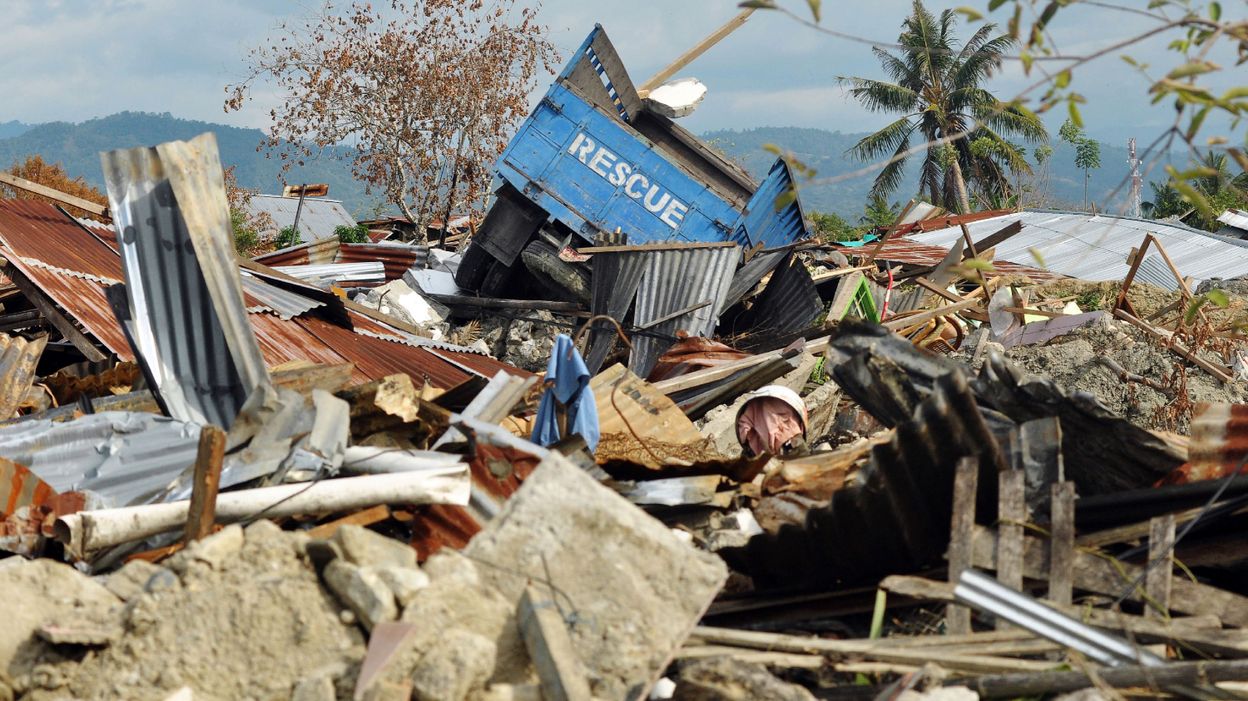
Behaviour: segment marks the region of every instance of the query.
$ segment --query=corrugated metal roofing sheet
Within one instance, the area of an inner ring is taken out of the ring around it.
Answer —
[[[738,246],[721,247],[684,248],[646,252],[645,268],[638,289],[634,316],[636,324],[643,327],[677,311],[702,302],[710,302],[706,306],[653,326],[648,330],[673,337],[679,329],[695,336],[708,336],[715,330],[719,309],[726,295],[741,254]],[[671,342],[652,336],[635,335],[633,339],[633,347],[628,368],[640,377],[647,376],[659,357]]]
[[[33,340],[0,334],[0,420],[12,417],[26,396],[35,375],[36,367],[47,342],[46,336],[41,336]]]
[[[93,239],[73,220],[52,205],[32,200],[0,200],[0,221],[4,226],[0,230],[5,246],[21,258],[41,261],[46,265],[83,275],[116,280],[121,279],[121,270],[115,254],[108,247]]]
[[[120,506],[139,502],[164,488],[196,460],[199,426],[148,413],[104,412],[84,416],[70,422],[55,422],[47,420],[29,420],[0,427],[0,456],[24,465],[59,492],[86,490],[100,495],[108,506]]]
[[[334,229],[339,226],[355,226],[356,222],[343,206],[341,201],[321,198],[304,198],[299,218],[299,231],[305,240],[334,236]],[[294,224],[296,211],[299,205],[299,198],[274,195],[257,194],[252,196],[246,208],[254,216],[268,213],[278,230]]]
[[[329,237],[310,241],[256,256],[252,259],[269,266],[292,265],[327,264],[333,262],[338,254],[340,243],[336,236]]]
[[[770,272],[785,258],[789,251],[788,247],[769,251],[765,250],[757,253],[736,272],[719,311],[720,315],[733,305],[740,301],[747,294]]]
[[[1218,221],[1235,228],[1248,232],[1248,212],[1234,209],[1228,209],[1218,217]]]
[[[787,333],[800,330],[810,325],[823,309],[823,303],[810,275],[800,258],[790,252],[788,258],[777,267],[754,308],[754,326],[751,333],[755,335]]]
[[[606,315],[622,323],[633,302],[644,267],[645,254],[638,252],[618,252],[595,255],[591,262],[593,272],[591,309],[593,315]],[[592,328],[590,338],[590,346],[586,355],[586,366],[591,373],[597,372],[614,346],[616,330],[612,324],[597,320]]]
[[[810,237],[810,233],[806,226],[804,214],[788,163],[781,157],[773,165],[768,174],[751,197],[733,233],[733,238],[744,246],[775,246]]]
[[[324,302],[272,285],[250,275],[243,275],[242,280],[243,289],[249,298],[247,308],[248,312],[270,312],[285,320],[307,313],[314,309],[325,306]]]
[[[426,268],[429,253],[427,247],[395,243],[387,244],[352,244],[342,243],[339,248],[335,263],[357,263],[379,261],[384,265],[385,280],[390,281],[401,278],[406,271],[414,267]]]
[[[884,260],[892,262],[920,266],[937,266],[948,253],[948,249],[941,246],[921,243],[909,238],[891,238],[885,243],[877,256],[877,260]],[[999,256],[991,263],[997,274],[1025,276],[1036,282],[1043,282],[1063,279],[1069,276],[1052,271],[1005,261]],[[858,249],[853,252],[864,252],[871,249]]]
[[[996,246],[995,260],[1028,263],[1036,261],[1035,251],[1050,271],[1071,277],[1093,281],[1122,280],[1128,272],[1127,257],[1131,249],[1140,246],[1146,234],[1153,234],[1162,244],[1181,273],[1198,281],[1213,278],[1235,278],[1248,273],[1248,248],[1196,229],[1173,223],[1096,214],[1035,210],[1030,210],[978,221],[968,225],[974,239],[979,239],[1014,221],[1022,221],[1022,231]],[[914,242],[949,248],[962,234],[957,226],[908,237]]]

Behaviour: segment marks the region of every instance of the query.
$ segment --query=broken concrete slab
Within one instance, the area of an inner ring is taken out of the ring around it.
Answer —
[[[297,683],[291,696],[291,701],[335,701],[336,695],[332,678],[328,676],[319,676],[311,678],[306,678]]]
[[[429,576],[419,569],[403,567],[378,567],[373,569],[391,591],[400,608],[405,608],[414,598],[418,592],[428,586],[430,582]]]
[[[104,582],[104,586],[122,601],[127,602],[143,594],[151,578],[161,572],[169,572],[166,568],[141,559],[135,559],[128,562],[115,572],[107,576]]]
[[[491,564],[478,570],[483,580],[499,589],[511,601],[516,603],[530,580],[542,582],[558,591],[576,653],[585,664],[595,698],[618,699],[643,697],[727,579],[727,568],[718,557],[698,550],[678,539],[668,528],[558,455],[545,459],[507,503],[502,512],[465,547],[464,554],[472,560]]]
[[[465,701],[471,693],[484,688],[492,673],[495,665],[496,647],[492,641],[483,636],[463,630],[451,630],[441,632],[439,643],[424,656],[413,671],[411,678],[415,698],[425,701]]]
[[[47,650],[46,643],[35,638],[35,631],[47,620],[60,617],[83,616],[89,613],[104,613],[120,605],[121,600],[102,585],[70,566],[45,559],[27,561],[17,560],[15,564],[0,568],[0,590],[8,604],[4,624],[0,629],[0,671],[15,677],[29,670]]]
[[[343,560],[334,560],[327,565],[322,573],[322,577],[330,590],[338,597],[340,601],[354,612],[365,629],[372,630],[379,622],[392,621],[398,616],[398,610],[394,594],[374,569],[359,566]]]
[[[344,525],[335,532],[332,541],[339,546],[343,558],[352,564],[368,567],[400,567],[413,568],[417,566],[417,551],[406,543],[379,534],[358,525]]]

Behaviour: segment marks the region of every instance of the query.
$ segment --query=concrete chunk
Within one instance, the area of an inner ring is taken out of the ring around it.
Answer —
[[[343,556],[348,562],[361,566],[387,567],[417,567],[417,552],[408,544],[379,534],[358,525],[344,525],[335,532],[333,540],[340,548]]]
[[[517,603],[528,581],[546,582],[560,593],[560,603],[576,613],[568,630],[576,653],[584,663],[596,699],[642,698],[726,580],[727,568],[719,558],[680,541],[668,528],[561,457],[553,454],[538,467],[495,518],[466,546],[464,554],[475,561],[493,565],[479,568],[481,578]]]
[[[312,678],[306,678],[297,683],[291,696],[291,701],[335,701],[336,695],[333,680],[327,676],[319,676]]]
[[[392,592],[400,608],[405,608],[414,598],[418,592],[431,584],[429,576],[419,569],[398,567],[381,567],[375,569],[376,573]]]
[[[109,575],[103,585],[121,600],[127,602],[143,594],[147,583],[158,573],[168,571],[163,567],[159,566],[145,560],[137,559],[128,562],[115,572]]]
[[[394,620],[399,615],[393,593],[376,572],[369,568],[364,568],[342,560],[334,560],[327,565],[322,573],[326,584],[342,603],[353,611],[366,629],[371,630],[379,622]]]
[[[412,674],[414,697],[422,701],[465,701],[471,692],[482,690],[494,669],[496,650],[495,645],[485,637],[461,630],[452,630],[442,636],[440,644],[429,651],[421,660]]]

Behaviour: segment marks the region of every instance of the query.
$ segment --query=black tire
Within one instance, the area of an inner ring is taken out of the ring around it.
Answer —
[[[559,250],[553,245],[543,239],[538,238],[527,245],[521,254],[521,259],[530,273],[547,289],[565,299],[583,304],[588,308],[592,303],[592,278],[588,267],[582,264],[569,263],[559,258]]]
[[[480,285],[479,292],[483,297],[502,298],[511,298],[516,296],[513,291],[511,283],[516,271],[520,266],[507,266],[491,257],[492,264]]]

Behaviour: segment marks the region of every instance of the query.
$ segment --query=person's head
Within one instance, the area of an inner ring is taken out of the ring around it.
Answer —
[[[799,395],[789,388],[777,385],[769,385],[750,393],[736,416],[737,436],[745,454],[752,457],[765,453],[783,455],[792,449],[797,438],[804,438],[808,419],[805,404]]]

